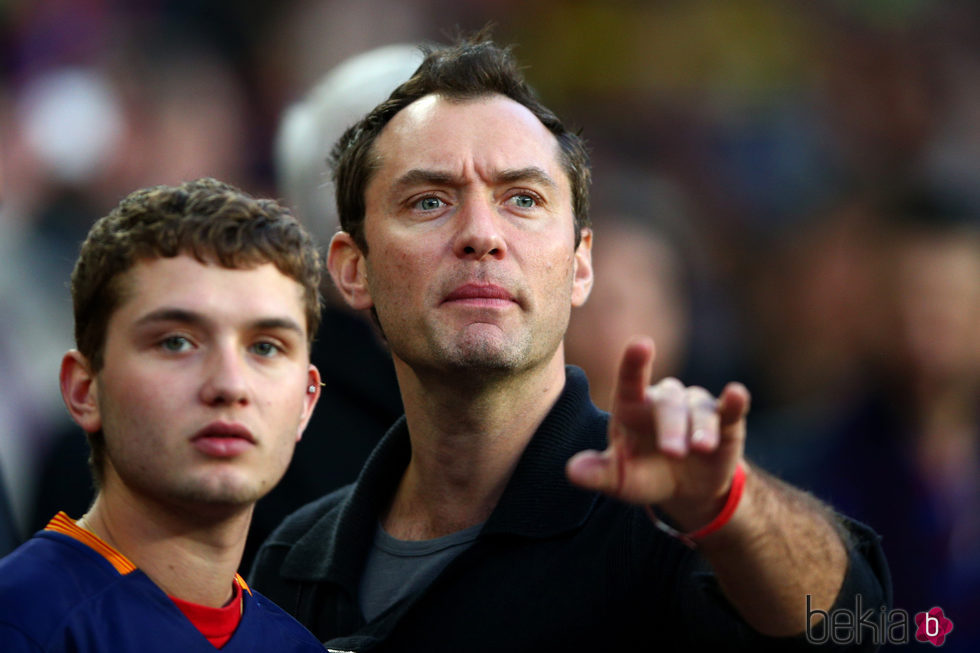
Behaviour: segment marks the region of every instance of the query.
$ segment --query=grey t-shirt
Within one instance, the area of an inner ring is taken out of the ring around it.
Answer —
[[[477,539],[483,523],[431,540],[413,541],[396,539],[385,532],[379,523],[360,583],[360,605],[365,621],[370,622],[392,606],[424,590],[455,557],[469,547]]]

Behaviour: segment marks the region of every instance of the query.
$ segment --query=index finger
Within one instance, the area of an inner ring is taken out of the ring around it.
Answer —
[[[634,403],[643,402],[645,397],[645,391],[650,379],[655,351],[653,340],[645,336],[632,339],[627,345],[622,356],[613,396],[613,402],[614,409],[622,403]]]

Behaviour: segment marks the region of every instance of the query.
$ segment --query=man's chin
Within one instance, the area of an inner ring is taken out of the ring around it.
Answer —
[[[488,372],[496,371],[509,372],[520,368],[526,358],[525,353],[516,347],[495,339],[468,339],[460,343],[449,353],[448,358],[450,365],[459,369]]]

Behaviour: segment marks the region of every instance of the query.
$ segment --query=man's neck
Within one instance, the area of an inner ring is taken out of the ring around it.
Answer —
[[[561,393],[565,382],[564,360],[559,352],[549,364],[538,369],[481,384],[473,381],[481,374],[475,370],[466,382],[443,375],[419,376],[401,361],[395,360],[412,448],[412,457],[382,524],[389,534],[400,539],[421,540],[442,536],[486,521],[498,502],[527,444]]]
[[[167,594],[194,603],[211,607],[222,607],[232,598],[234,578],[240,563],[253,507],[226,510],[201,520],[199,514],[189,519],[175,512],[173,508],[139,498],[114,483],[99,493],[91,509],[78,521],[79,525],[91,531],[123,554]]]

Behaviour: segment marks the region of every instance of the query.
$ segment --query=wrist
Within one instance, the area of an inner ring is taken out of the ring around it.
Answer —
[[[650,518],[659,529],[682,541],[691,548],[695,548],[701,539],[718,531],[729,522],[740,504],[744,490],[746,475],[746,469],[744,463],[740,462],[736,465],[734,473],[726,493],[715,502],[709,512],[702,510],[700,514],[709,516],[702,516],[695,521],[691,518],[685,521],[684,526],[692,523],[701,525],[697,527],[684,529],[676,528],[669,523],[659,514],[654,506],[647,505],[646,509]]]

